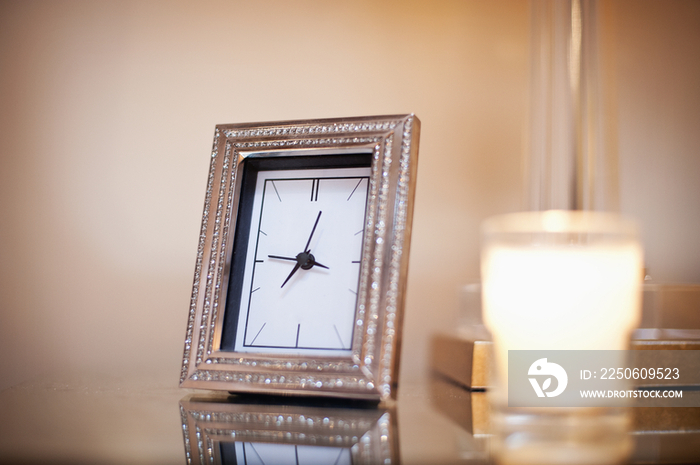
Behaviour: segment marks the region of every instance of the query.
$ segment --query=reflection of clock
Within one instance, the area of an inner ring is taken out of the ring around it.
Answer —
[[[218,126],[212,156],[184,351],[181,387],[236,391],[348,397],[378,400],[394,397],[399,353],[411,227],[419,121],[412,115]]]
[[[349,465],[353,462],[349,448],[286,444],[241,442],[221,442],[220,446],[221,460],[222,465],[234,464],[241,465]]]
[[[330,355],[349,355],[352,342],[370,167],[304,170],[262,171],[258,173],[253,200],[252,213],[235,340],[233,348],[238,352]]]
[[[204,396],[192,396],[179,402],[187,463],[194,465],[217,464],[259,465],[310,464],[336,465],[400,463],[397,425],[394,407],[387,405],[376,407],[367,403],[320,403],[315,399],[266,398],[260,396],[220,396],[209,394]]]

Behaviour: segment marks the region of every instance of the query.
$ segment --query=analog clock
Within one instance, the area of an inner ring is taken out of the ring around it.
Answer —
[[[395,396],[408,263],[420,122],[413,114],[371,117],[224,125],[217,126],[211,159],[180,380],[181,387],[292,395],[341,397],[380,400]]]

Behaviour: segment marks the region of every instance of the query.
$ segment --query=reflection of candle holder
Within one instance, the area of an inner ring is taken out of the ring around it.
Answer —
[[[238,398],[204,398],[190,397],[180,402],[186,458],[188,464],[258,464],[269,463],[316,464],[399,463],[398,437],[395,414],[391,410],[379,408],[345,408],[321,406],[317,403],[308,403],[296,400],[294,405],[270,405],[268,398],[264,404],[235,402]]]

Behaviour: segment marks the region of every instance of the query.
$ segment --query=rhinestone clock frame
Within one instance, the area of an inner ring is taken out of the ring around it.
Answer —
[[[384,400],[395,398],[412,217],[420,123],[416,116],[408,115],[224,125],[216,126],[199,240],[180,380],[180,387],[247,392],[260,392]],[[286,356],[267,354],[241,353],[218,350],[222,330],[233,238],[239,201],[241,164],[246,157],[280,157],[296,155],[342,155],[369,152],[372,156],[370,180],[352,349],[350,357]]]

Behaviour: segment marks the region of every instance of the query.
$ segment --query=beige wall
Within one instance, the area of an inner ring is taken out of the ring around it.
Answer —
[[[686,1],[625,0],[616,2],[617,42],[617,76],[620,161],[621,209],[640,220],[649,271],[655,281],[678,283],[700,283],[700,2],[692,0]]]
[[[215,124],[225,123],[415,112],[423,122],[402,367],[404,381],[417,380],[425,369],[428,335],[453,322],[459,286],[478,279],[478,226],[483,217],[524,208],[521,166],[526,111],[529,7],[525,1],[360,2],[284,1],[250,2],[157,2],[135,1],[1,1],[0,11],[0,388],[52,370],[159,370],[177,383],[211,141]],[[659,280],[700,282],[700,246],[693,236],[698,227],[699,135],[698,2],[617,2],[619,111],[623,209],[642,217],[651,270]]]

